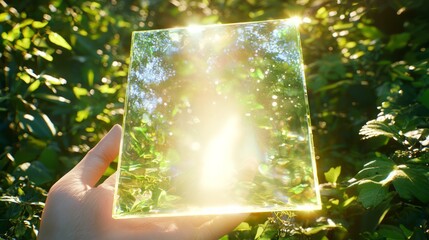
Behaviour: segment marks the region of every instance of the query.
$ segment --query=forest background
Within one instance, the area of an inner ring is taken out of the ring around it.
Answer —
[[[122,123],[124,101],[132,31],[201,24],[228,23],[285,18],[299,16],[304,20],[300,27],[315,146],[323,205],[322,211],[253,215],[222,239],[429,239],[429,51],[429,0],[299,0],[295,1],[257,0],[119,0],[90,1],[82,0],[30,0],[10,1],[0,0],[0,30],[1,34],[0,57],[0,239],[32,239],[36,238],[45,199],[50,186],[77,163],[100,139],[113,124]],[[115,171],[116,167],[114,163],[104,175],[109,175]]]

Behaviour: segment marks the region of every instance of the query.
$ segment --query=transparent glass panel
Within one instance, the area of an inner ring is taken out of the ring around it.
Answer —
[[[270,21],[133,32],[133,36],[121,150],[113,213],[114,218],[174,216],[313,209],[320,209],[320,198],[315,163],[299,35],[296,24],[289,20]]]

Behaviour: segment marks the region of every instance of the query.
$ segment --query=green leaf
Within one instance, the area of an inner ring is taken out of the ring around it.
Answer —
[[[110,94],[114,94],[117,90],[117,88],[115,87],[110,87],[109,85],[105,84],[100,86],[99,85],[98,89],[101,93]]]
[[[18,72],[17,75],[20,79],[24,81],[25,83],[30,84],[31,80],[31,77],[27,74],[23,72]]]
[[[259,239],[263,233],[264,232],[264,228],[263,226],[259,226],[257,229],[254,239]]]
[[[23,39],[19,39],[16,41],[16,45],[26,50],[30,48],[31,42],[32,41],[28,38],[21,38]]]
[[[318,9],[315,16],[317,18],[323,19],[327,17],[328,16],[328,12],[326,8],[324,7],[322,7]]]
[[[22,112],[18,110],[17,116],[21,127],[28,132],[38,138],[44,139],[51,138],[56,135],[56,130],[52,122],[47,115],[37,110],[32,110],[27,113]]]
[[[88,94],[88,90],[84,88],[78,87],[73,87],[73,92],[75,96],[76,96],[79,100],[81,96],[86,96]]]
[[[29,27],[25,27],[25,28],[21,30],[23,31],[21,31],[23,36],[26,38],[28,38],[31,42],[31,40],[35,33],[33,29]]]
[[[330,168],[330,170],[329,171],[324,173],[326,181],[333,184],[336,184],[338,178],[341,172],[341,166],[337,166],[336,168]]]
[[[415,168],[407,167],[401,168],[403,174],[398,174],[396,178],[393,180],[393,184],[396,190],[401,197],[408,200],[417,199],[424,203],[429,203],[429,181],[428,176],[425,175],[429,172],[429,168],[413,167]]]
[[[4,13],[0,13],[0,22],[2,22],[6,21],[10,19],[10,15],[6,12],[2,12]]]
[[[369,39],[378,39],[382,37],[383,35],[382,33],[377,27],[371,26],[366,25],[362,23],[359,23],[358,26],[358,28],[362,30],[362,35],[363,35]]]
[[[47,74],[44,74],[40,76],[44,79],[45,79],[48,84],[53,85],[63,85],[67,83],[67,81],[63,78],[57,78]]]
[[[32,24],[32,27],[37,29],[45,27],[48,23],[47,21],[43,22],[38,21],[34,21]]]
[[[41,99],[42,99],[55,103],[69,103],[72,102],[68,99],[64,98],[65,97],[49,94],[39,93],[35,93],[37,94],[34,94],[34,97]]]
[[[362,204],[365,208],[369,208],[374,207],[378,205],[389,196],[387,187],[377,182],[371,181],[367,180],[369,181],[362,182],[359,184],[358,189],[359,190],[358,199]]]
[[[409,239],[407,238],[406,238],[403,232],[399,227],[391,225],[381,225],[379,230],[378,233],[386,239],[391,240],[400,240]]]
[[[8,32],[3,32],[1,36],[2,36],[2,38],[8,41],[12,42],[18,38],[19,38],[20,34],[20,30],[19,27],[15,27],[13,28]]]
[[[14,228],[15,231],[14,236],[19,239],[22,238],[26,231],[27,226],[22,222],[18,222]]]
[[[81,122],[86,119],[87,119],[91,111],[91,108],[89,107],[86,108],[82,110],[79,110],[77,113],[77,115],[75,119],[77,122]]]
[[[401,223],[400,227],[404,234],[407,238],[407,239],[411,239],[409,238],[413,235],[413,231],[412,231],[408,229],[403,225]]]
[[[342,229],[341,225],[337,225],[334,223],[330,224],[328,224],[315,227],[312,227],[304,229],[304,234],[309,236],[312,235],[319,233],[321,231],[326,231],[328,230],[337,228]]]
[[[60,165],[60,161],[58,159],[58,151],[53,145],[46,147],[41,153],[39,157],[38,156],[39,161],[51,171],[57,171]]]
[[[329,91],[327,90],[338,89],[336,88],[347,86],[352,84],[354,82],[350,80],[340,80],[342,81],[333,82],[335,83],[324,85],[326,86],[321,87],[315,91],[316,93],[318,92]]]
[[[53,181],[53,177],[50,173],[49,169],[47,169],[45,165],[39,161],[35,161],[30,163],[28,162],[19,165],[13,175],[17,177],[22,176],[26,176],[37,185],[40,185]]]
[[[42,151],[46,146],[46,141],[40,140],[33,137],[27,141],[20,144],[22,144],[20,148],[13,156],[15,159],[15,164],[18,165],[25,162],[29,162],[37,160],[38,157]]]
[[[403,32],[405,33],[395,34],[390,36],[390,40],[386,46],[386,49],[390,51],[394,51],[396,50],[404,47],[407,46],[409,40],[411,36],[411,34],[407,32]]]
[[[425,89],[427,90],[422,91],[420,95],[418,97],[418,101],[428,109],[429,109],[429,89]]]
[[[31,24],[35,21],[32,19],[26,18],[28,19],[23,20],[19,25],[20,28],[22,28]]]
[[[235,231],[249,231],[253,228],[248,224],[250,223],[244,222],[240,223],[234,230]]]
[[[49,40],[53,43],[66,49],[71,50],[72,48],[71,46],[62,36],[55,32],[50,32],[48,36]]]
[[[87,76],[88,80],[88,85],[92,87],[94,82],[94,71],[90,69],[88,72]]]
[[[51,62],[53,59],[52,55],[51,55],[48,53],[43,51],[37,50],[39,49],[34,49],[33,54],[37,56],[39,56],[45,59],[46,60]]]
[[[391,160],[387,158],[381,157],[364,165],[364,168],[356,174],[355,179],[362,180],[369,180],[376,181],[380,182],[386,179],[389,174],[395,169],[395,163]]]
[[[381,121],[375,120],[370,120],[363,126],[359,132],[359,134],[364,136],[363,139],[373,138],[374,137],[381,136],[385,136],[389,138],[394,138],[399,139],[400,137],[398,133],[401,131],[394,125],[390,125]]]
[[[41,84],[40,80],[36,80],[28,87],[27,91],[30,93],[33,92],[38,89]]]

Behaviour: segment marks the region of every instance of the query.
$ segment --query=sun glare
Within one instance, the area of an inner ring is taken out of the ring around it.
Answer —
[[[225,123],[225,124],[220,130],[211,140],[208,145],[203,158],[204,163],[203,172],[203,177],[201,183],[203,187],[212,189],[221,188],[226,188],[230,183],[233,173],[233,169],[232,162],[234,161],[233,156],[237,134],[239,130],[239,119],[232,115]]]
[[[203,26],[194,24],[191,24],[186,27],[186,28],[189,33],[199,33],[203,30]]]
[[[294,16],[290,18],[290,21],[295,25],[299,26],[303,21],[304,20],[300,17],[298,16]]]

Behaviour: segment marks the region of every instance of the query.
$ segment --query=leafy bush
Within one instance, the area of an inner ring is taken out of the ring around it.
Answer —
[[[298,15],[305,17],[301,26],[302,40],[319,173],[324,207],[322,211],[306,213],[255,214],[222,239],[425,239],[429,237],[429,80],[428,67],[429,51],[428,16],[429,2],[425,0],[404,1],[312,0],[284,1],[269,0],[223,1],[219,0],[207,1],[180,0],[174,1],[100,1],[33,0],[10,1],[0,0],[2,11],[0,15],[1,42],[0,51],[1,66],[0,74],[0,235],[6,239],[28,239],[36,237],[41,213],[47,191],[54,182],[79,161],[82,157],[114,123],[121,123],[125,85],[127,72],[131,31],[135,30],[181,26],[193,23],[222,23],[283,18]],[[117,167],[113,164],[106,173],[106,177]]]

